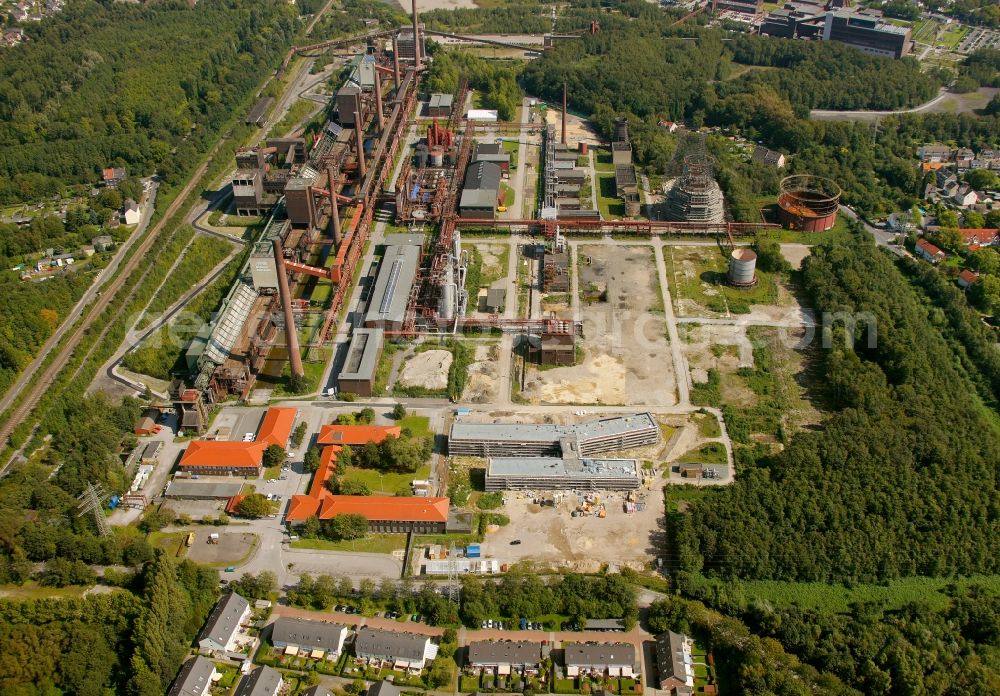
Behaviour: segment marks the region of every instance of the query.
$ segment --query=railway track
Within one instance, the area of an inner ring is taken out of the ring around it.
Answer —
[[[13,430],[27,419],[39,402],[42,396],[51,386],[55,379],[95,321],[114,300],[127,280],[141,263],[160,235],[165,225],[179,210],[207,170],[221,144],[226,141],[224,137],[218,142],[207,160],[199,166],[175,199],[120,270],[118,276],[110,281],[76,327],[72,329],[66,342],[51,362],[29,385],[20,403],[15,405],[8,419],[0,428],[0,443],[7,444]],[[0,475],[6,474],[11,462],[16,458],[16,452],[0,471]]]

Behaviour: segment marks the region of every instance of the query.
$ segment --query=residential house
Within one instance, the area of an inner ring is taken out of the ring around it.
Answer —
[[[438,646],[430,641],[429,637],[416,634],[373,629],[366,626],[360,629],[355,640],[355,653],[358,658],[371,662],[376,661],[392,664],[395,668],[418,672],[424,668],[426,662],[435,658]]]
[[[281,690],[284,683],[280,672],[270,667],[262,666],[256,668],[241,679],[233,696],[276,696]]]
[[[957,230],[963,239],[964,244],[971,247],[973,246],[977,247],[994,246],[1000,243],[1000,230],[993,228],[966,228]]]
[[[955,160],[956,168],[959,172],[963,172],[971,168],[971,163],[975,157],[975,153],[970,148],[962,147],[955,152]]]
[[[542,647],[540,643],[527,641],[499,641],[485,640],[471,642],[468,647],[468,664],[475,669],[495,670],[498,675],[509,675],[513,672],[530,673],[537,673],[542,659]]]
[[[664,120],[660,120],[658,123],[659,126],[665,129],[670,133],[674,133],[680,126],[675,122]]]
[[[935,264],[946,258],[946,254],[939,248],[925,239],[921,239],[916,242],[915,251],[917,255],[931,263]]]
[[[236,593],[232,592],[220,598],[209,616],[198,637],[198,645],[201,650],[207,652],[233,652],[236,647],[236,639],[240,628],[249,618],[251,611],[248,601]]]
[[[759,145],[754,148],[752,155],[752,161],[764,164],[771,165],[781,168],[785,166],[785,156],[781,153]]]
[[[123,209],[122,222],[127,225],[135,225],[139,223],[141,219],[141,212],[137,203],[131,199],[127,199],[124,203]]]
[[[964,290],[972,286],[978,279],[978,274],[968,269],[963,269],[958,277],[957,282],[960,288]]]
[[[116,187],[127,178],[127,171],[123,168],[106,168],[102,170],[102,182],[105,187]]]
[[[112,249],[114,245],[114,239],[109,235],[101,235],[92,239],[91,243],[97,252],[103,252]]]
[[[659,688],[667,691],[681,687],[686,687],[690,688],[694,686],[694,671],[692,661],[690,640],[686,636],[670,631],[657,636],[655,642],[655,649],[656,661],[659,677]]]
[[[576,643],[565,646],[564,651],[567,676],[574,677],[584,674],[633,677],[635,673],[635,647],[629,643]]]
[[[950,161],[952,154],[952,148],[942,145],[924,145],[918,149],[917,153],[922,162],[945,162]]]
[[[295,618],[280,617],[273,623],[271,642],[275,648],[284,650],[286,654],[295,655],[304,650],[314,659],[324,658],[328,660],[334,660],[341,654],[348,631],[346,626],[339,624]]]
[[[368,688],[366,696],[400,696],[401,692],[399,688],[390,682],[382,680],[373,684]]]
[[[961,207],[966,207],[973,206],[980,200],[977,192],[967,185],[961,185],[952,196],[953,201]]]
[[[334,696],[332,692],[327,688],[320,685],[316,685],[302,692],[301,696]]]
[[[214,679],[217,675],[214,663],[206,657],[198,656],[185,661],[167,693],[167,696],[207,696]]]

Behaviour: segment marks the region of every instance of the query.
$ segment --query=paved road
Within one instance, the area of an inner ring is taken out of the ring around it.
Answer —
[[[683,406],[690,406],[690,372],[687,368],[683,355],[673,306],[668,284],[666,268],[662,249],[663,245],[662,241],[654,245],[654,251],[660,287],[663,297],[663,302],[673,365],[677,385],[678,405]]]
[[[823,110],[815,109],[810,111],[810,118],[822,120],[859,120],[872,119],[901,114],[922,112],[935,106],[949,94],[948,89],[942,86],[936,96],[924,103],[912,108],[895,110]]]
[[[889,246],[890,242],[898,236],[897,233],[874,227],[858,215],[848,206],[841,204],[839,207],[840,213],[853,220],[862,224],[865,230],[869,232],[874,238],[877,245],[884,247]]]
[[[140,222],[134,231],[115,253],[110,263],[100,271],[94,281],[61,324],[44,344],[35,358],[0,400],[0,413],[6,411],[29,381],[35,379],[40,366],[64,335],[81,316],[86,306],[98,296],[105,283],[114,275],[125,256],[138,240],[143,237],[155,207],[155,199],[159,184],[157,180],[153,180],[143,210]]]

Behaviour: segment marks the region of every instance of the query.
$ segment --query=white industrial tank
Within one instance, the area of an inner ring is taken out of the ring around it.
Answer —
[[[730,258],[729,265],[728,280],[731,285],[738,287],[748,287],[754,285],[756,281],[755,271],[757,255],[753,250],[745,248],[741,248],[732,250]]]

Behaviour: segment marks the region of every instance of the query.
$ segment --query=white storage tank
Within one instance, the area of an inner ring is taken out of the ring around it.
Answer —
[[[732,285],[738,287],[748,287],[753,286],[756,282],[755,270],[757,255],[753,250],[746,248],[739,248],[732,251],[729,263],[728,282]]]

